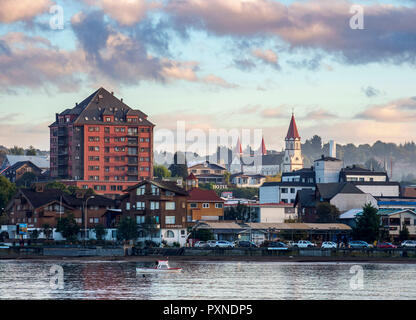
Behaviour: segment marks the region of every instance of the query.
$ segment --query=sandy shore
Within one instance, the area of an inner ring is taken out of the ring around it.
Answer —
[[[365,257],[325,257],[275,256],[193,256],[137,256],[115,257],[99,257],[95,256],[87,257],[72,257],[44,256],[21,256],[15,257],[1,256],[0,260],[12,260],[16,261],[29,260],[54,261],[105,261],[116,261],[139,262],[153,262],[160,259],[166,259],[177,262],[186,261],[190,262],[195,261],[228,262],[226,261],[239,262],[296,262],[300,263],[323,262],[352,263],[352,262],[369,263],[391,263],[412,264],[416,264],[416,259],[412,258],[405,258],[399,257],[395,258],[389,257],[384,258],[380,257],[373,258]]]

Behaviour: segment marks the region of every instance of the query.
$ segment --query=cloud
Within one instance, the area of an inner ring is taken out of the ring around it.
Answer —
[[[321,63],[323,57],[319,54],[318,54],[313,57],[314,58],[308,59],[306,58],[299,61],[292,60],[288,60],[287,63],[293,67],[297,69],[306,69],[310,71],[316,71],[320,69],[322,64]]]
[[[282,118],[286,116],[288,116],[283,112],[281,107],[276,107],[278,108],[267,108],[262,110],[260,114],[261,116],[262,117],[267,119],[268,118]]]
[[[278,63],[278,59],[277,55],[274,51],[270,50],[269,50],[256,49],[252,50],[252,55],[256,57],[264,63],[271,65],[277,68],[281,68],[280,67]]]
[[[361,88],[361,91],[369,98],[377,96],[381,94],[382,93],[378,90],[370,86],[369,86],[365,88]]]
[[[371,120],[377,122],[399,123],[406,122],[414,122],[416,119],[416,97],[400,99],[393,101],[383,105],[379,105],[373,106],[355,116],[356,119]]]
[[[22,33],[8,33],[0,39],[0,43],[7,47],[6,54],[0,54],[0,70],[2,71],[0,77],[0,91],[7,93],[13,92],[12,88],[27,88],[34,89],[54,87],[63,92],[75,90],[79,85],[79,80],[77,74],[83,70],[83,57],[82,52],[60,50],[54,47],[50,44],[49,40],[41,37],[33,37],[27,36]]]
[[[234,59],[233,63],[235,67],[243,71],[250,71],[256,68],[256,64],[251,60],[249,59]]]
[[[204,30],[215,35],[249,39],[273,36],[285,42],[291,50],[315,49],[322,50],[338,58],[345,63],[356,64],[362,64],[378,61],[396,63],[410,62],[416,64],[416,30],[413,25],[416,14],[416,8],[410,7],[381,4],[371,4],[363,6],[365,15],[365,30],[351,30],[349,22],[353,15],[349,12],[353,2],[345,0],[307,0],[286,5],[273,0],[232,0],[228,1],[218,0],[205,1],[201,0],[170,1],[165,10],[170,13],[174,22],[178,29],[191,29]]]
[[[105,13],[120,24],[126,26],[131,26],[139,22],[144,19],[149,11],[158,8],[162,8],[162,3],[158,1],[138,0],[116,0],[118,1],[110,0],[84,0],[87,4],[99,7]]]
[[[319,120],[334,119],[338,117],[338,116],[326,110],[322,109],[318,109],[310,112],[305,116],[301,119],[310,120]]]
[[[12,23],[18,21],[28,21],[32,19],[36,16],[40,14],[44,13],[48,11],[49,7],[53,5],[52,1],[48,0],[17,0],[2,0],[0,6],[0,23]]]
[[[211,74],[202,78],[202,82],[203,82],[210,85],[218,86],[223,88],[232,89],[240,87],[236,84],[230,83],[225,80],[222,78],[212,74]]]

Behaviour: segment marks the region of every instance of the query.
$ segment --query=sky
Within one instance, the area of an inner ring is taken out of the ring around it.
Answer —
[[[16,145],[27,147],[31,145],[44,150],[49,150],[49,126],[54,120],[55,114],[75,105],[101,86],[112,92],[133,108],[138,108],[147,114],[158,130],[175,130],[178,121],[185,121],[186,130],[262,130],[267,149],[282,149],[292,112],[296,118],[298,129],[303,141],[317,134],[325,141],[334,140],[338,143],[371,144],[378,140],[399,143],[416,140],[416,0],[375,1],[321,0],[117,0],[0,0],[0,144],[9,147]],[[252,136],[253,147],[261,145]]]

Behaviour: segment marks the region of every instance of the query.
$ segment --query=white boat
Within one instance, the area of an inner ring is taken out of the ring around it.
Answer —
[[[136,273],[144,274],[151,273],[170,273],[181,272],[182,270],[182,268],[171,268],[167,260],[159,260],[157,266],[153,268],[136,268]]]

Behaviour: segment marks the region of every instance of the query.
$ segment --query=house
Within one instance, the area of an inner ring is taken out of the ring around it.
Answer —
[[[342,161],[334,157],[327,157],[323,155],[320,158],[314,161],[314,165],[315,179],[316,183],[335,183],[339,182],[340,172],[343,165]]]
[[[416,239],[416,213],[414,210],[406,209],[379,209],[377,213],[381,219],[381,226],[384,230],[388,231],[389,236],[392,241],[398,241],[399,237],[400,231],[403,225],[406,225],[411,239]],[[363,214],[363,209],[352,209],[340,215],[340,221],[349,225],[352,227],[355,227],[357,222],[357,218]]]
[[[297,192],[301,190],[315,190],[315,184],[307,182],[308,183],[295,181],[287,182],[289,181],[283,182],[266,182],[260,187],[259,192],[260,204],[269,203],[273,203],[277,204],[282,203],[289,203],[294,204]]]
[[[14,165],[8,167],[2,174],[3,175],[12,182],[15,183],[26,173],[33,173],[35,177],[40,177],[42,174],[42,170],[30,161],[20,161],[13,164]]]
[[[116,205],[114,200],[99,195],[89,196],[78,194],[76,196],[70,195],[60,190],[50,189],[22,189],[18,190],[6,207],[5,211],[9,218],[11,224],[27,224],[29,230],[37,229],[38,231],[42,231],[43,225],[47,224],[55,230],[53,236],[55,240],[62,240],[61,235],[55,231],[60,218],[65,217],[72,214],[82,230],[80,236],[84,239],[84,228],[87,227],[87,238],[94,238],[94,235],[89,231],[99,224],[107,225],[106,215],[108,210],[115,209]],[[107,240],[114,240],[116,237],[111,238]]]
[[[295,208],[292,204],[280,203],[282,204],[276,204],[270,203],[272,204],[260,204],[260,223],[284,223],[290,220],[297,220],[297,216]]]
[[[337,207],[340,212],[344,212],[350,209],[363,207],[364,205],[369,203],[376,207],[377,207],[377,201],[371,194],[363,192],[363,191],[353,184],[348,182],[344,182],[340,183],[317,183],[316,188],[315,198],[320,202],[328,202],[333,205]]]
[[[408,209],[415,210],[416,212],[416,197],[388,197],[382,196],[384,197],[375,197],[377,201],[378,205],[379,208],[384,209],[388,209],[392,208],[399,209]]]
[[[266,176],[259,174],[246,174],[241,172],[241,173],[234,174],[230,176],[231,183],[237,187],[242,188],[259,188],[266,180]]]
[[[202,220],[206,221],[217,221],[223,218],[224,214],[224,200],[218,196],[216,192],[212,190],[206,190],[198,188],[193,188],[188,191],[189,195],[187,199],[187,206],[188,222],[194,222]]]
[[[296,209],[298,220],[302,222],[313,222],[317,220],[316,211],[316,205],[315,190],[301,190],[297,193],[294,205]]]
[[[121,208],[123,216],[129,216],[137,222],[139,226],[139,235],[138,240],[143,241],[150,240],[160,244],[162,241],[166,241],[168,245],[179,243],[181,247],[186,244],[187,230],[187,204],[188,192],[174,182],[154,180],[145,180],[125,190],[126,194],[121,197]]]
[[[342,168],[339,175],[339,182],[353,182],[357,181],[364,182],[388,182],[389,180],[387,173],[382,171],[378,172],[373,170],[366,169],[356,165],[350,167]]]
[[[400,182],[384,181],[351,181],[350,183],[354,184],[358,188],[364,192],[370,194],[375,197],[400,197]]]
[[[50,169],[50,160],[49,156],[36,156],[14,155],[6,155],[4,160],[0,168],[0,173],[6,169],[14,165],[19,162],[25,162],[29,161],[34,165],[42,170],[42,173]]]
[[[212,163],[209,161],[204,161],[204,162],[192,166],[188,168],[188,172],[193,174],[197,179],[199,183],[213,183],[219,185],[224,185],[225,183],[224,175],[227,170],[226,168],[218,164]]]

